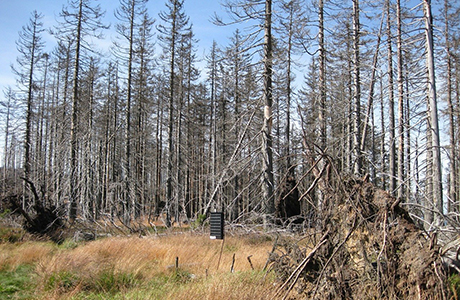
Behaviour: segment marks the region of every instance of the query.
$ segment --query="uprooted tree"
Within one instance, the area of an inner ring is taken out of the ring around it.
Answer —
[[[40,198],[33,183],[23,177],[23,180],[27,182],[34,197],[33,200],[33,204],[30,210],[24,209],[22,203],[22,196],[17,194],[7,196],[2,199],[2,206],[10,210],[12,214],[23,216],[23,228],[28,232],[35,235],[46,237],[55,242],[59,242],[63,241],[63,234],[65,226],[63,218],[60,216],[59,211],[54,205],[45,205],[43,199]]]
[[[446,264],[445,249],[437,243],[437,233],[428,233],[412,219],[407,211],[400,206],[400,201],[367,181],[366,178],[343,178],[336,172],[334,176],[327,177],[326,172],[316,169],[316,175],[322,190],[322,206],[318,226],[307,235],[308,243],[300,243],[286,242],[270,255],[271,267],[278,275],[282,282],[276,294],[285,300],[296,292],[311,299],[448,299],[449,291],[447,284],[448,269],[455,265],[455,261],[450,260],[450,265]],[[334,170],[331,159],[324,155],[320,159],[324,160],[322,170]]]

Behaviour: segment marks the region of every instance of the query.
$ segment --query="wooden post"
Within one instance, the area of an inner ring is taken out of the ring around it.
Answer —
[[[251,259],[252,255],[249,255],[247,258],[248,261],[250,265],[252,270],[254,270],[254,269]]]

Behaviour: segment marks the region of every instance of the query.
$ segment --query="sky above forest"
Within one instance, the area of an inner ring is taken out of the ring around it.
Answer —
[[[16,78],[11,71],[11,64],[15,64],[18,53],[16,45],[22,27],[28,24],[34,10],[44,15],[42,20],[45,30],[56,25],[59,18],[59,14],[62,10],[63,6],[67,6],[67,0],[0,0],[0,51],[0,88],[2,91],[0,95],[0,99],[3,99],[3,91],[9,86],[16,90]],[[212,24],[211,19],[215,12],[221,16],[226,14],[222,9],[219,0],[185,0],[184,5],[184,11],[190,18],[195,36],[199,41],[196,49],[198,57],[202,58],[207,51],[211,48],[213,40],[224,42],[231,35],[233,29],[220,27]],[[110,24],[111,26],[109,30],[105,32],[105,38],[99,46],[103,50],[107,50],[111,43],[115,38],[115,25],[117,21],[114,15],[114,11],[119,5],[119,0],[99,0],[92,2],[100,5],[106,13],[104,18],[105,24]],[[157,25],[160,21],[157,13],[166,10],[165,4],[166,0],[150,0],[146,5],[150,16],[156,20]],[[54,37],[45,32],[43,32],[43,39],[47,45],[45,51],[51,52],[56,43]]]

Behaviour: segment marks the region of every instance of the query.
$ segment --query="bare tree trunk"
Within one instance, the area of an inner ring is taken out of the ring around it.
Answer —
[[[176,133],[175,144],[175,179],[176,191],[175,189],[174,214],[175,223],[180,224],[180,210],[182,195],[182,184],[181,163],[182,151],[181,147],[182,141],[182,134],[181,130],[182,126],[183,108],[183,100],[184,92],[183,81],[181,80],[178,87],[178,93],[179,97],[177,103],[177,113],[176,128],[175,135]],[[183,70],[181,70],[180,78],[183,78]]]
[[[154,204],[155,206],[154,215],[156,219],[160,214],[161,189],[162,179],[162,171],[161,173],[163,162],[162,164],[163,158],[162,159],[163,149],[163,134],[162,136],[163,128],[163,121],[162,123],[163,115],[163,99],[160,95],[157,106],[157,111],[156,134],[156,161],[155,166],[156,164],[155,181],[155,199]]]
[[[119,104],[120,96],[119,89],[120,91],[119,76],[119,68],[118,63],[116,63],[115,72],[115,81],[114,110],[113,115],[114,115],[112,127],[112,133],[114,136],[112,140],[112,144],[111,165],[112,170],[111,179],[112,182],[119,182],[120,166],[119,168],[118,161],[119,161],[118,156],[122,153],[119,153],[118,146],[119,140],[117,132],[118,128],[119,116],[118,118],[119,110]],[[116,203],[117,195],[117,188],[112,189],[112,197],[110,209],[110,215],[113,217],[116,211],[117,211],[118,203]]]
[[[262,175],[263,183],[262,182],[263,195],[263,203],[264,225],[267,226],[269,222],[269,215],[273,214],[275,210],[274,199],[274,184],[273,163],[272,140],[272,136],[271,132],[272,126],[272,63],[272,35],[271,31],[272,15],[272,0],[265,0],[265,7],[264,38],[264,70],[263,74],[264,80],[263,101],[264,105],[264,112],[262,134],[263,177]]]
[[[61,118],[62,126],[56,125],[59,132],[59,137],[57,142],[57,146],[55,159],[57,163],[56,171],[55,173],[57,178],[55,183],[56,197],[56,205],[60,204],[62,198],[65,193],[64,187],[65,161],[68,157],[66,137],[67,132],[66,131],[68,125],[67,120],[67,107],[69,91],[69,80],[71,68],[70,56],[71,48],[71,42],[69,39],[65,49],[65,54],[64,63],[65,69],[63,81],[64,86],[61,109],[62,113]],[[59,97],[59,94],[56,95]]]
[[[33,88],[34,83],[33,79],[35,63],[35,56],[36,46],[35,48],[36,40],[36,26],[34,26],[33,31],[31,54],[31,58],[29,68],[28,83],[27,100],[26,119],[25,138],[24,145],[25,149],[24,154],[24,178],[30,179],[31,167],[31,156],[30,152],[31,144],[32,117]]]
[[[346,125],[346,135],[345,133],[346,141],[346,151],[345,149],[346,160],[345,158],[346,164],[344,170],[349,173],[353,173],[353,127],[354,127],[353,120],[353,77],[352,72],[353,66],[351,60],[348,60],[347,69],[347,88],[348,86],[346,97],[347,95],[347,110],[345,113]],[[351,52],[352,46],[348,38],[346,42],[347,46],[346,54],[348,54]],[[347,34],[351,34],[351,30],[347,21]]]
[[[398,150],[398,172],[397,176],[398,180],[398,190],[397,194],[399,198],[403,197],[405,193],[404,184],[405,179],[404,174],[404,150],[405,146],[404,141],[404,93],[403,70],[402,40],[401,9],[400,4],[400,0],[397,0],[397,63],[397,73],[398,95],[398,139],[399,143]]]
[[[14,95],[12,90],[9,86],[5,94],[6,100],[5,106],[6,110],[5,125],[4,150],[4,154],[3,173],[3,182],[2,180],[3,185],[2,187],[5,192],[6,189],[8,173],[8,171],[10,167],[9,162],[9,143],[10,127],[11,111],[11,107],[14,100]]]
[[[434,206],[441,214],[443,210],[442,179],[441,157],[438,118],[438,114],[436,90],[434,56],[433,41],[433,30],[431,8],[431,0],[423,0],[425,16],[426,51],[426,56],[428,72],[428,95],[430,111],[429,112],[430,126],[428,129],[431,133],[431,149],[428,150],[432,153],[432,168],[433,192],[432,197]],[[436,213],[435,218],[436,222],[440,221],[440,217]]]
[[[406,102],[405,109],[404,122],[406,138],[405,140],[406,144],[405,151],[406,151],[405,158],[405,173],[406,171],[405,180],[406,197],[410,202],[410,195],[412,191],[412,181],[411,156],[412,147],[411,146],[411,128],[410,119],[411,115],[410,110],[411,108],[409,90],[409,72],[407,62],[405,62],[405,84],[406,82],[405,97]]]
[[[353,142],[354,162],[353,164],[354,168],[353,172],[357,175],[361,175],[363,170],[361,147],[361,124],[362,126],[361,117],[361,93],[360,70],[360,23],[359,14],[360,10],[359,5],[359,0],[353,0],[353,33],[352,37],[353,41],[353,54],[352,58],[353,64],[352,72],[353,80],[353,112],[354,116],[353,123],[354,127],[353,132]]]
[[[96,216],[95,214],[96,221],[99,217],[101,212],[105,209],[105,205],[108,201],[108,197],[110,180],[110,174],[109,170],[110,166],[110,132],[111,118],[109,117],[110,113],[110,109],[112,104],[112,93],[113,77],[117,77],[113,73],[115,69],[113,68],[111,63],[109,63],[107,75],[107,95],[105,113],[105,124],[104,128],[103,153],[104,154],[100,153],[101,157],[100,175],[102,184],[101,191],[100,200],[97,205]]]
[[[369,120],[373,114],[374,100],[375,94],[374,96],[376,77],[377,67],[380,48],[381,38],[384,19],[385,14],[386,13],[382,12],[382,17],[379,30],[377,37],[376,47],[373,58],[372,68],[370,81],[368,101],[367,109],[365,117],[365,121],[363,122],[363,126],[361,142],[361,148],[360,150],[363,154],[366,149],[366,143],[368,131],[368,126]],[[371,131],[375,130],[371,126]]]
[[[48,61],[49,57],[46,53],[42,55],[45,56],[44,72],[43,77],[43,82],[39,105],[38,106],[37,123],[36,130],[35,153],[34,155],[35,159],[34,174],[33,179],[38,185],[42,194],[42,198],[44,199],[48,198],[43,194],[46,193],[46,165],[45,161],[46,153],[46,142],[47,136],[43,134],[45,125],[45,116],[45,105],[46,93],[48,78]]]
[[[28,25],[23,27],[23,29],[19,34],[19,39],[17,42],[18,49],[21,55],[17,60],[20,68],[23,68],[23,71],[17,71],[12,67],[14,73],[20,76],[18,82],[23,88],[27,90],[26,100],[25,121],[25,128],[23,160],[23,172],[25,180],[30,180],[32,169],[32,155],[31,150],[33,123],[33,112],[34,90],[37,85],[34,82],[34,74],[36,65],[40,58],[43,45],[39,34],[44,30],[40,28],[44,25],[40,21],[42,15],[38,14],[37,11],[34,11]],[[25,209],[27,197],[24,196],[22,205]],[[25,192],[26,186],[24,182],[23,188]],[[31,199],[35,202],[35,197]]]
[[[382,174],[386,174],[386,170],[387,160],[385,159],[386,155],[386,150],[385,146],[386,142],[385,118],[384,98],[383,93],[383,82],[382,84],[383,79],[381,77],[380,79],[380,99],[381,127],[382,129],[380,141],[380,145],[381,167],[381,172]],[[383,190],[386,190],[387,183],[386,179],[386,175],[383,175],[381,178],[382,183],[381,186]]]
[[[324,0],[319,0],[318,7],[318,13],[319,31],[318,35],[319,57],[319,79],[320,101],[320,105],[318,117],[320,125],[320,146],[322,150],[325,150],[327,143],[327,132],[326,109],[326,102],[327,98],[326,91],[326,53],[325,49],[324,28]]]
[[[127,94],[125,112],[125,144],[123,181],[124,183],[124,195],[123,199],[124,207],[124,223],[129,224],[135,205],[135,200],[132,194],[131,177],[131,141],[132,143],[131,123],[132,84],[133,62],[134,32],[135,0],[131,0],[129,14],[129,30],[128,43],[129,43],[127,79]]]
[[[318,110],[319,144],[321,151],[325,151],[327,144],[327,130],[326,103],[327,99],[326,88],[326,52],[325,48],[324,15],[324,0],[318,0],[318,24],[319,28],[318,37],[319,65],[319,108]],[[317,204],[319,212],[321,212],[324,206],[324,191],[320,189],[317,189],[316,194],[318,198],[317,200]],[[319,168],[324,168],[325,162],[322,158],[319,162]]]
[[[395,137],[395,124],[394,101],[394,92],[393,69],[393,57],[392,42],[391,21],[390,4],[390,0],[386,0],[387,12],[387,24],[388,58],[388,68],[389,102],[389,164],[389,189],[391,194],[393,195],[396,189],[396,160]]]
[[[234,85],[233,89],[234,95],[234,118],[236,126],[234,126],[235,130],[235,141],[239,140],[240,130],[238,123],[240,116],[240,87],[239,89],[240,81],[240,73],[241,65],[239,57],[240,57],[240,36],[238,30],[235,35],[235,49],[234,68],[235,72],[234,77]],[[234,184],[233,203],[232,205],[230,221],[233,221],[237,219],[240,212],[241,195],[240,194],[240,175],[236,173],[234,179]]]
[[[210,77],[211,83],[210,99],[211,113],[210,118],[211,126],[209,144],[211,158],[210,167],[211,179],[211,183],[210,190],[213,192],[217,184],[217,115],[217,109],[216,88],[217,82],[217,44],[214,40],[211,52],[211,72]],[[210,201],[214,201],[214,199],[210,199]]]
[[[170,63],[170,73],[169,86],[168,127],[168,144],[167,167],[167,172],[166,201],[166,219],[165,224],[167,227],[171,227],[171,222],[170,209],[173,199],[172,183],[173,175],[173,163],[174,147],[173,143],[174,129],[174,105],[175,89],[174,85],[175,81],[175,61],[177,26],[176,22],[177,18],[177,2],[174,0],[174,4],[170,22],[172,27],[171,29],[170,54],[171,52]]]
[[[458,189],[457,166],[456,154],[457,149],[455,132],[454,109],[452,98],[453,98],[452,84],[452,57],[450,40],[449,19],[449,0],[444,0],[444,16],[445,26],[444,30],[446,53],[446,68],[447,74],[446,82],[447,88],[446,93],[449,123],[449,132],[450,144],[449,151],[450,167],[449,174],[450,184],[448,190],[449,199],[448,204],[449,211],[459,211],[455,204],[458,200]]]
[[[72,221],[76,220],[77,214],[78,179],[77,172],[78,165],[77,158],[78,145],[77,136],[77,132],[79,96],[78,90],[79,88],[79,79],[80,57],[81,36],[82,26],[82,17],[83,1],[80,0],[79,7],[78,20],[76,36],[76,42],[75,59],[73,81],[73,92],[72,107],[71,128],[70,133],[71,151],[70,168],[71,166],[70,175],[70,199],[69,219]]]

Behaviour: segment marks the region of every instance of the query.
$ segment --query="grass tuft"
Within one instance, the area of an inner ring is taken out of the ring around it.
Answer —
[[[118,273],[111,270],[103,270],[94,280],[86,283],[85,288],[98,293],[103,293],[114,294],[120,292],[125,292],[128,290],[133,288],[139,284],[141,278],[133,274],[127,273]]]
[[[79,286],[80,280],[78,275],[71,272],[63,271],[51,274],[46,280],[44,286],[45,290],[50,291],[56,291],[60,293],[66,293],[75,290]]]

